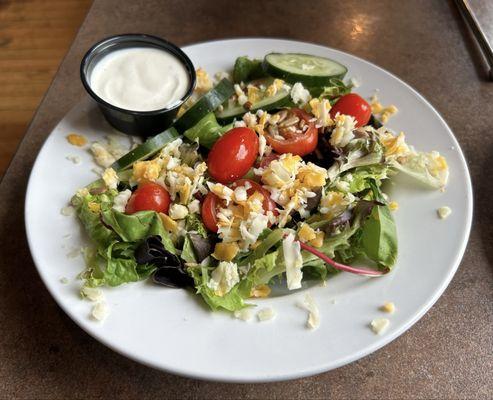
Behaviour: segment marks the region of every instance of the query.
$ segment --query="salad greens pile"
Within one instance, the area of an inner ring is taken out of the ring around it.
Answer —
[[[420,153],[405,142],[404,134],[397,135],[381,124],[397,109],[383,106],[375,100],[371,105],[352,92],[353,86],[343,81],[347,69],[335,61],[309,55],[271,53],[261,61],[239,56],[235,63],[231,81],[225,77],[215,86],[204,71],[199,72],[198,96],[185,105],[173,128],[148,140],[106,169],[101,179],[78,191],[71,200],[77,215],[93,244],[85,253],[87,268],[81,275],[86,287],[116,286],[149,278],[166,287],[193,288],[213,310],[236,311],[251,305],[248,299],[269,296],[273,284],[286,285],[291,290],[301,288],[303,279],[325,280],[341,270],[367,276],[381,276],[392,270],[398,255],[397,232],[393,215],[396,206],[383,191],[384,182],[400,171],[434,188],[441,188],[447,183],[448,171],[445,159],[436,152]],[[241,135],[243,158],[239,158],[234,135]],[[246,169],[233,178],[234,173],[246,165]],[[250,163],[243,161],[253,154]]]

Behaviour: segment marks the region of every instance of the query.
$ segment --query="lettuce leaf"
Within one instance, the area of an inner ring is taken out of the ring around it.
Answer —
[[[267,75],[262,67],[262,60],[256,59],[250,59],[246,56],[241,56],[236,59],[234,66],[233,75],[233,79],[235,83],[245,82],[245,83],[251,80],[265,77]]]
[[[269,283],[272,278],[281,274],[286,270],[283,257],[279,255],[279,250],[274,251],[256,259],[245,277],[240,283],[240,293],[245,297],[249,297],[252,289],[256,286]]]
[[[136,242],[141,241],[150,236],[159,235],[162,239],[163,244],[166,250],[176,255],[176,250],[167,231],[166,231],[158,214],[153,211],[140,211],[133,214],[125,214],[103,205],[101,213],[102,220],[106,226],[110,227],[119,237],[123,242]]]
[[[117,193],[116,191],[110,189],[110,191],[97,195],[88,194],[84,196],[75,195],[72,199],[72,203],[81,222],[90,238],[95,242],[105,247],[116,240],[117,236],[114,231],[108,228],[101,222],[100,213],[93,210],[106,206],[110,206],[113,204],[113,200]]]
[[[447,183],[449,175],[449,171],[445,159],[436,152],[427,153],[421,152],[414,152],[398,159],[390,159],[389,162],[392,167],[401,172],[423,183],[431,188],[438,189],[444,187]]]
[[[362,167],[358,167],[353,170],[345,175],[351,174],[351,179],[340,178],[349,183],[349,193],[358,193],[371,188],[370,181],[380,182],[388,177],[389,167],[383,164],[375,164],[368,166]]]
[[[238,284],[223,296],[219,296],[215,295],[214,291],[207,286],[209,279],[208,267],[205,265],[200,265],[199,267],[189,268],[187,270],[194,280],[197,293],[201,295],[210,308],[215,311],[221,309],[234,312],[250,305],[244,303],[243,297],[239,294]]]
[[[363,251],[368,258],[376,263],[381,268],[392,268],[396,261],[398,252],[397,233],[394,220],[391,212],[384,198],[379,186],[376,182],[371,182],[372,193],[375,200],[379,202],[371,211],[370,215],[363,223],[360,239],[361,246]]]
[[[82,277],[86,279],[86,284],[93,287],[102,285],[117,286],[125,283],[138,281],[146,278],[155,271],[155,267],[147,264],[143,265],[139,265],[134,258],[135,244],[122,242],[114,242],[105,249],[100,248],[99,250],[89,253],[86,257],[87,268]]]
[[[197,257],[196,259],[194,248],[192,243],[188,234],[186,234],[184,239],[183,246],[181,254],[181,257],[185,262],[190,263],[197,263]]]
[[[224,133],[232,128],[232,124],[224,126],[219,125],[217,121],[214,113],[209,113],[193,126],[184,132],[183,135],[194,143],[197,139],[200,145],[210,149],[217,139],[223,135]]]
[[[207,230],[198,215],[199,214],[188,214],[186,217],[186,228],[188,232],[196,232],[202,236],[202,237],[206,238],[208,234]]]

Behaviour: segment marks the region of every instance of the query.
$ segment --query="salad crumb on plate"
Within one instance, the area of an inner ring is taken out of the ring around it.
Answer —
[[[284,286],[288,291],[300,289],[311,281],[325,281],[342,271],[365,276],[382,277],[391,272],[397,262],[398,252],[397,232],[392,212],[400,207],[385,194],[385,183],[398,173],[406,174],[434,189],[442,189],[448,181],[448,163],[437,151],[423,152],[408,144],[404,133],[393,131],[384,125],[398,110],[394,105],[383,106],[375,96],[369,102],[353,91],[354,85],[345,76],[348,68],[334,60],[305,54],[271,53],[262,60],[240,57],[235,61],[232,73],[220,73],[214,81],[204,69],[197,70],[197,89],[181,109],[172,127],[137,146],[130,139],[127,148],[121,144],[117,135],[107,137],[107,142],[92,142],[90,149],[97,164],[103,168],[100,178],[74,194],[71,204],[94,245],[84,253],[87,268],[81,275],[84,282],[83,291],[148,279],[166,288],[192,289],[211,309],[231,312],[237,319],[252,319],[250,308],[258,298],[270,297],[274,287]],[[308,294],[302,304],[309,314],[307,326],[314,330],[320,323],[318,307]],[[256,314],[260,321],[275,318],[274,309],[264,308]],[[383,319],[372,321],[372,329],[382,331],[386,326]],[[97,315],[105,315],[106,307],[100,304]],[[69,134],[71,144],[83,142]]]
[[[262,322],[274,319],[275,318],[277,314],[275,310],[273,308],[269,307],[265,308],[264,308],[257,312],[257,316],[258,320]]]
[[[387,313],[392,314],[395,312],[395,306],[393,302],[385,302],[380,308],[380,310]]]
[[[451,207],[444,206],[442,207],[440,207],[437,211],[438,217],[441,219],[445,219],[449,217],[451,215],[452,211],[450,208]]]
[[[320,324],[320,314],[318,306],[313,298],[310,293],[307,293],[302,301],[298,302],[297,304],[299,307],[308,311],[308,317],[306,323],[306,327],[313,330],[318,328]]]
[[[106,302],[102,301],[101,302],[97,302],[93,307],[91,312],[91,316],[96,320],[100,322],[104,321],[107,317],[109,314],[109,308]]]
[[[384,333],[387,329],[390,324],[390,323],[389,319],[385,318],[376,318],[371,321],[370,326],[370,327],[375,334],[379,335]]]

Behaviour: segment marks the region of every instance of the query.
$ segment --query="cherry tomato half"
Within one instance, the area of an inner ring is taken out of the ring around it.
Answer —
[[[263,203],[263,207],[264,211],[272,211],[276,216],[277,214],[276,205],[274,201],[270,197],[270,193],[265,189],[261,185],[254,181],[249,179],[240,179],[232,184],[232,189],[239,186],[245,186],[246,183],[249,183],[251,187],[247,191],[248,196],[250,196],[254,193],[257,192],[261,193],[264,197]]]
[[[215,143],[209,153],[207,162],[209,174],[217,181],[224,184],[231,183],[245,175],[253,165],[258,155],[259,143],[258,137],[252,129],[239,127],[231,129],[219,139]]]
[[[318,131],[313,122],[310,122],[311,116],[304,111],[298,108],[293,108],[288,110],[288,115],[286,119],[293,117],[298,117],[300,121],[296,124],[287,129],[278,128],[279,135],[283,137],[284,139],[277,138],[269,133],[266,136],[266,140],[273,150],[281,154],[286,153],[291,153],[295,155],[304,156],[314,151],[317,146],[318,140]],[[309,127],[303,129],[302,125]],[[295,130],[290,129],[291,127]]]
[[[139,211],[150,210],[158,212],[167,213],[170,205],[170,197],[165,188],[158,184],[150,182],[146,182],[137,188],[130,197],[126,206],[125,212],[128,214],[132,214]]]
[[[202,204],[201,210],[201,214],[203,222],[207,229],[212,232],[218,232],[217,219],[217,210],[221,204],[221,200],[218,196],[211,192],[209,192],[206,196]]]
[[[202,203],[201,214],[203,222],[207,229],[213,232],[218,232],[217,219],[217,213],[219,208],[223,205],[223,201],[218,196],[211,192],[209,192]],[[244,186],[248,182],[251,187],[247,189],[247,193],[249,196],[256,192],[260,193],[264,196],[263,205],[264,211],[272,211],[274,215],[278,214],[275,202],[270,197],[270,193],[259,184],[257,182],[247,179],[240,179],[232,184],[231,187],[233,189],[239,186]]]
[[[349,115],[355,118],[356,122],[356,127],[366,126],[371,116],[371,107],[366,100],[365,101],[362,97],[355,93],[349,93],[339,98],[339,99],[331,109],[330,112],[331,118],[334,118],[337,113]]]

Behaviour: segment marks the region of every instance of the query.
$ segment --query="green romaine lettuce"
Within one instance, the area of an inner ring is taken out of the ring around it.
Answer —
[[[196,258],[193,245],[188,234],[186,234],[184,239],[183,246],[181,254],[181,257],[185,262],[190,263],[197,263],[197,258]]]
[[[113,190],[110,190],[104,193],[96,195],[86,194],[85,196],[77,195],[72,198],[72,205],[74,206],[77,215],[84,227],[86,232],[93,241],[105,247],[116,240],[117,236],[114,231],[101,224],[100,213],[94,210],[95,207],[99,209],[104,206],[111,206],[113,204],[113,200],[117,192]]]
[[[390,165],[399,171],[419,181],[432,188],[438,189],[443,187],[447,184],[449,173],[445,160],[437,152],[428,153],[420,152],[416,152],[397,159],[389,159]]]
[[[158,214],[153,211],[140,211],[133,214],[125,214],[105,206],[101,212],[102,219],[105,225],[112,228],[124,242],[136,242],[141,241],[150,236],[157,235],[161,237],[165,249],[171,253],[176,254],[176,250],[167,231],[166,231]]]
[[[229,311],[237,311],[250,305],[245,304],[243,298],[240,294],[238,288],[238,284],[223,296],[217,296],[212,289],[208,287],[209,278],[208,267],[205,265],[201,265],[197,267],[188,268],[187,270],[193,278],[197,292],[202,296],[204,300],[209,306],[213,310],[223,309]]]
[[[217,139],[223,135],[224,133],[232,128],[232,124],[224,126],[219,125],[217,121],[214,113],[209,113],[193,126],[184,132],[183,135],[191,141],[195,141],[198,139],[200,145],[210,149]]]
[[[156,268],[151,265],[138,265],[134,257],[135,243],[115,242],[105,248],[101,248],[95,251],[87,253],[86,259],[87,269],[82,275],[85,279],[88,286],[98,286],[102,285],[117,286],[125,283],[138,281],[147,278]]]
[[[253,79],[258,79],[267,76],[262,67],[262,60],[255,59],[251,60],[246,56],[241,56],[236,59],[234,66],[233,75],[233,79],[235,83],[245,82],[245,83]]]

